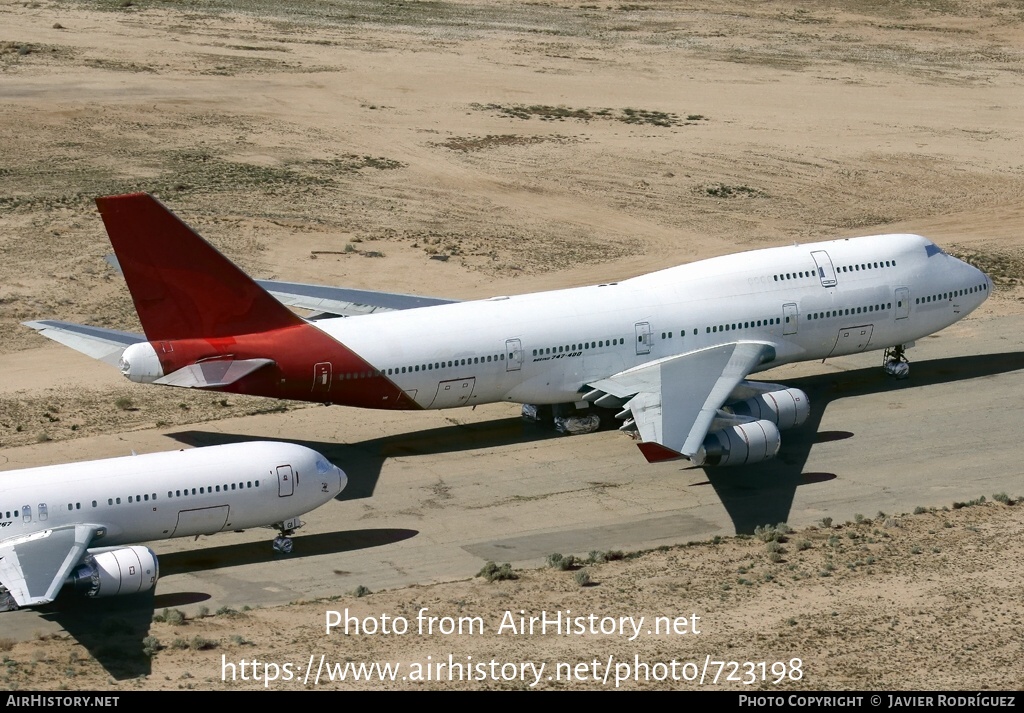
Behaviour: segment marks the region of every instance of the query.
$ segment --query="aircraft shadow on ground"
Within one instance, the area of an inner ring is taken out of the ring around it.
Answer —
[[[38,610],[41,617],[55,622],[84,647],[116,681],[150,675],[152,642],[146,642],[156,610],[210,600],[210,595],[203,592],[190,592],[159,595],[149,592],[128,596],[106,598],[99,602],[65,591],[55,602]],[[272,552],[270,541],[245,543],[162,554],[158,557],[161,576],[202,571],[343,552],[382,546],[415,537],[419,531],[397,528],[382,528],[334,532],[294,537],[295,548],[289,556]],[[101,617],[97,618],[98,608],[102,608]]]
[[[39,616],[55,622],[85,648],[115,681],[136,678],[151,674],[151,661],[147,639],[155,611],[154,594],[150,592],[95,601],[86,599],[66,591],[51,604],[39,609]]]
[[[880,366],[787,380],[785,385],[802,389],[809,395],[811,412],[807,422],[801,427],[783,432],[780,452],[774,460],[748,466],[704,469],[709,483],[722,500],[738,534],[750,534],[759,525],[788,521],[797,486],[833,480],[838,474],[825,472],[803,472],[813,444],[854,438],[855,434],[844,431],[819,431],[824,412],[830,403],[842,398],[957,382],[1024,369],[1024,351],[993,354],[943,358],[912,363],[910,379],[896,380],[886,375]],[[338,496],[339,501],[372,497],[384,460],[390,456],[411,456],[455,452],[564,437],[518,419],[500,419],[476,424],[456,425],[382,437],[349,445],[315,441],[297,441],[320,452],[348,473],[350,485]],[[258,440],[255,436],[201,431],[184,431],[168,435],[188,445],[199,446]]]
[[[340,501],[369,498],[373,495],[385,460],[390,457],[428,455],[498,447],[520,443],[558,438],[559,434],[518,418],[505,418],[478,423],[454,425],[381,437],[352,444],[342,444],[323,441],[301,440],[287,441],[311,448],[319,452],[344,471],[348,477],[348,484],[336,499]],[[272,437],[266,438],[247,435],[194,430],[169,433],[170,438],[194,447],[262,440],[288,440]]]
[[[414,537],[420,534],[415,530],[398,528],[379,528],[314,534],[294,537],[294,550],[288,555],[273,552],[270,541],[251,542],[166,553],[159,556],[160,571],[162,576],[265,563],[360,550],[391,544]]]
[[[763,463],[735,468],[703,469],[730,516],[737,534],[751,534],[757,526],[788,521],[797,487],[834,479],[837,473],[803,472],[814,444],[854,438],[855,434],[843,431],[818,431],[828,405],[839,399],[965,381],[1024,369],[1024,352],[1005,353],[944,358],[912,363],[910,378],[898,381],[887,375],[878,367],[804,377],[786,381],[784,385],[801,389],[807,393],[811,404],[811,414],[801,427],[783,432],[780,452],[775,459]]]

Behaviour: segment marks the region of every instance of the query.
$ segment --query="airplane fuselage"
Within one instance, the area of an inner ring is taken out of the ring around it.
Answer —
[[[270,525],[302,515],[331,500],[347,482],[343,473],[314,451],[289,443],[255,442],[0,472],[0,544],[44,530],[85,523],[100,526],[102,533],[93,540],[92,546],[110,546]]]
[[[821,359],[908,343],[949,326],[979,306],[990,294],[990,282],[983,272],[946,254],[925,238],[913,235],[884,235],[766,249],[709,259],[614,283],[314,322],[314,326],[344,348],[335,350],[334,360],[320,351],[306,366],[310,379],[300,386],[306,399],[377,408],[444,408],[500,401],[545,404],[577,401],[585,384],[647,362],[739,340],[761,341],[773,345],[776,358],[760,366],[758,371],[794,361]]]

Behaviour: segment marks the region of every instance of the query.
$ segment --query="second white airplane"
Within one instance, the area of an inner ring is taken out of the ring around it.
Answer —
[[[54,321],[26,323],[48,337],[119,366],[131,381],[384,409],[439,409],[493,402],[613,407],[626,429],[638,433],[640,450],[650,462],[684,456],[699,465],[745,464],[773,458],[780,446],[779,429],[800,425],[810,412],[806,393],[747,379],[748,375],[783,364],[886,348],[889,371],[906,376],[905,347],[964,318],[988,297],[993,286],[985,274],[918,235],[890,234],[765,249],[710,259],[596,286],[462,302],[338,288],[252,280],[153,197],[139,193],[96,200],[146,336]],[[284,304],[317,311],[316,319],[301,319]]]
[[[301,525],[299,516],[331,500],[347,485],[346,475],[322,455],[306,447],[282,442],[251,442],[0,472],[0,611],[52,602],[65,584],[85,595],[99,598],[150,590],[158,578],[157,558],[149,548],[131,543],[267,526],[281,531],[273,546],[279,551],[291,551],[290,534]]]

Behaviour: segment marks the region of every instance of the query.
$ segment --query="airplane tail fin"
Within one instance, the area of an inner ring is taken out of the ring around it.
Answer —
[[[155,198],[145,193],[96,198],[96,202],[132,297],[148,341],[225,337],[261,332],[304,323],[302,319],[275,299]]]

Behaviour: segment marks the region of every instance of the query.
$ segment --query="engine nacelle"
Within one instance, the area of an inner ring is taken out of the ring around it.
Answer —
[[[159,573],[156,555],[148,548],[141,546],[133,546],[111,550],[91,551],[72,572],[69,579],[76,591],[90,597],[104,597],[133,594],[150,590],[155,586]]]
[[[781,437],[778,428],[774,422],[762,419],[757,421],[735,425],[710,433],[691,460],[696,465],[718,466],[756,463],[773,458],[777,453],[781,444]]]
[[[773,422],[782,430],[802,425],[808,418],[810,411],[809,398],[802,390],[794,388],[787,388],[766,392],[729,406],[735,414]]]

